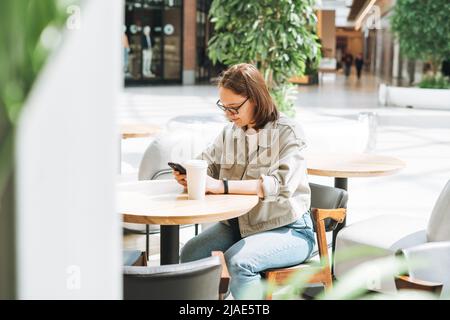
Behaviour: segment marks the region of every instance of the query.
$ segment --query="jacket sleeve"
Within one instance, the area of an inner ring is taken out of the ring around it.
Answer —
[[[307,184],[306,162],[304,156],[304,148],[307,146],[303,139],[293,128],[290,127],[280,135],[279,142],[280,147],[278,161],[272,165],[267,175],[262,174],[260,177],[261,180],[264,197],[261,201],[266,202],[279,201],[283,202],[293,196],[298,187],[302,182]]]
[[[195,159],[202,160],[206,160],[208,164],[207,174],[213,178],[218,179],[220,171],[220,161],[223,148],[224,130],[222,130],[220,134],[216,137],[214,141],[207,146]]]

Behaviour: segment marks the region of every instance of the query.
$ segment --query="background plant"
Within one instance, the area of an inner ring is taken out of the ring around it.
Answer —
[[[442,89],[450,89],[450,81],[448,77],[445,77],[441,75],[436,75],[438,76],[424,76],[418,86],[421,88]]]
[[[450,2],[447,0],[435,0],[431,1],[413,0],[397,0],[395,5],[391,23],[392,30],[398,38],[402,54],[411,59],[417,59],[431,63],[432,75],[436,76],[442,64],[443,60],[450,57],[450,25],[449,21],[450,11]]]
[[[415,299],[427,300],[446,299],[450,297],[440,296],[422,291],[401,290],[387,294],[369,290],[377,290],[377,286],[388,280],[393,281],[395,276],[403,274],[408,270],[408,266],[422,267],[426,268],[429,264],[429,261],[415,260],[405,261],[404,257],[395,255],[385,256],[385,252],[380,249],[363,246],[356,246],[339,253],[341,254],[335,257],[335,263],[341,263],[370,258],[368,262],[360,264],[348,271],[335,282],[331,290],[318,294],[314,299],[323,300],[360,300],[373,299],[392,300]],[[299,299],[309,285],[308,280],[318,270],[325,264],[325,261],[317,261],[311,260],[309,263],[312,268],[301,270],[291,276],[280,286],[271,284],[266,281],[263,286],[269,292],[274,293],[274,298],[284,300]],[[248,292],[249,297],[255,299],[255,293]]]
[[[38,75],[44,65],[61,28],[66,18],[66,6],[75,1],[39,0],[1,0],[0,5],[0,142],[0,298],[14,298],[15,281],[14,228],[15,224],[14,209],[14,154],[15,128],[19,119],[20,113]]]
[[[272,94],[280,110],[292,116],[294,112],[292,100],[289,98],[290,92],[288,80],[292,75],[301,76],[305,74],[305,67],[308,60],[318,64],[320,57],[320,45],[315,31],[317,22],[317,18],[313,10],[314,0],[281,0],[274,2],[270,0],[250,0],[246,1],[236,0],[214,0],[210,10],[211,20],[214,24],[214,35],[210,40],[208,46],[208,54],[213,63],[219,62],[228,65],[245,62],[254,64],[261,71]]]

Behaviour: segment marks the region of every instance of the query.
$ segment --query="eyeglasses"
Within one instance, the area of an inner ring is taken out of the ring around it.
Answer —
[[[220,99],[218,100],[217,100],[216,104],[219,108],[225,112],[227,112],[227,111],[234,115],[236,115],[239,113],[239,109],[244,105],[249,98],[248,96],[239,106],[235,107],[226,107],[221,103]]]

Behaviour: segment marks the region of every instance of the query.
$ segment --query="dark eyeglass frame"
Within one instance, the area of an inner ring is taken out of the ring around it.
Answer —
[[[236,115],[239,113],[239,109],[248,101],[249,97],[247,97],[239,106],[235,107],[225,107],[220,101],[220,99],[217,100],[216,105],[218,107],[223,111],[226,112],[228,111],[229,112],[232,114]]]

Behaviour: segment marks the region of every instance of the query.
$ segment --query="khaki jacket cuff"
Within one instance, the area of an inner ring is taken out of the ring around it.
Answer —
[[[260,177],[262,187],[264,196],[265,197],[260,200],[263,202],[271,202],[276,201],[277,198],[279,193],[279,183],[277,179],[275,177],[271,176],[267,176],[262,174]]]

